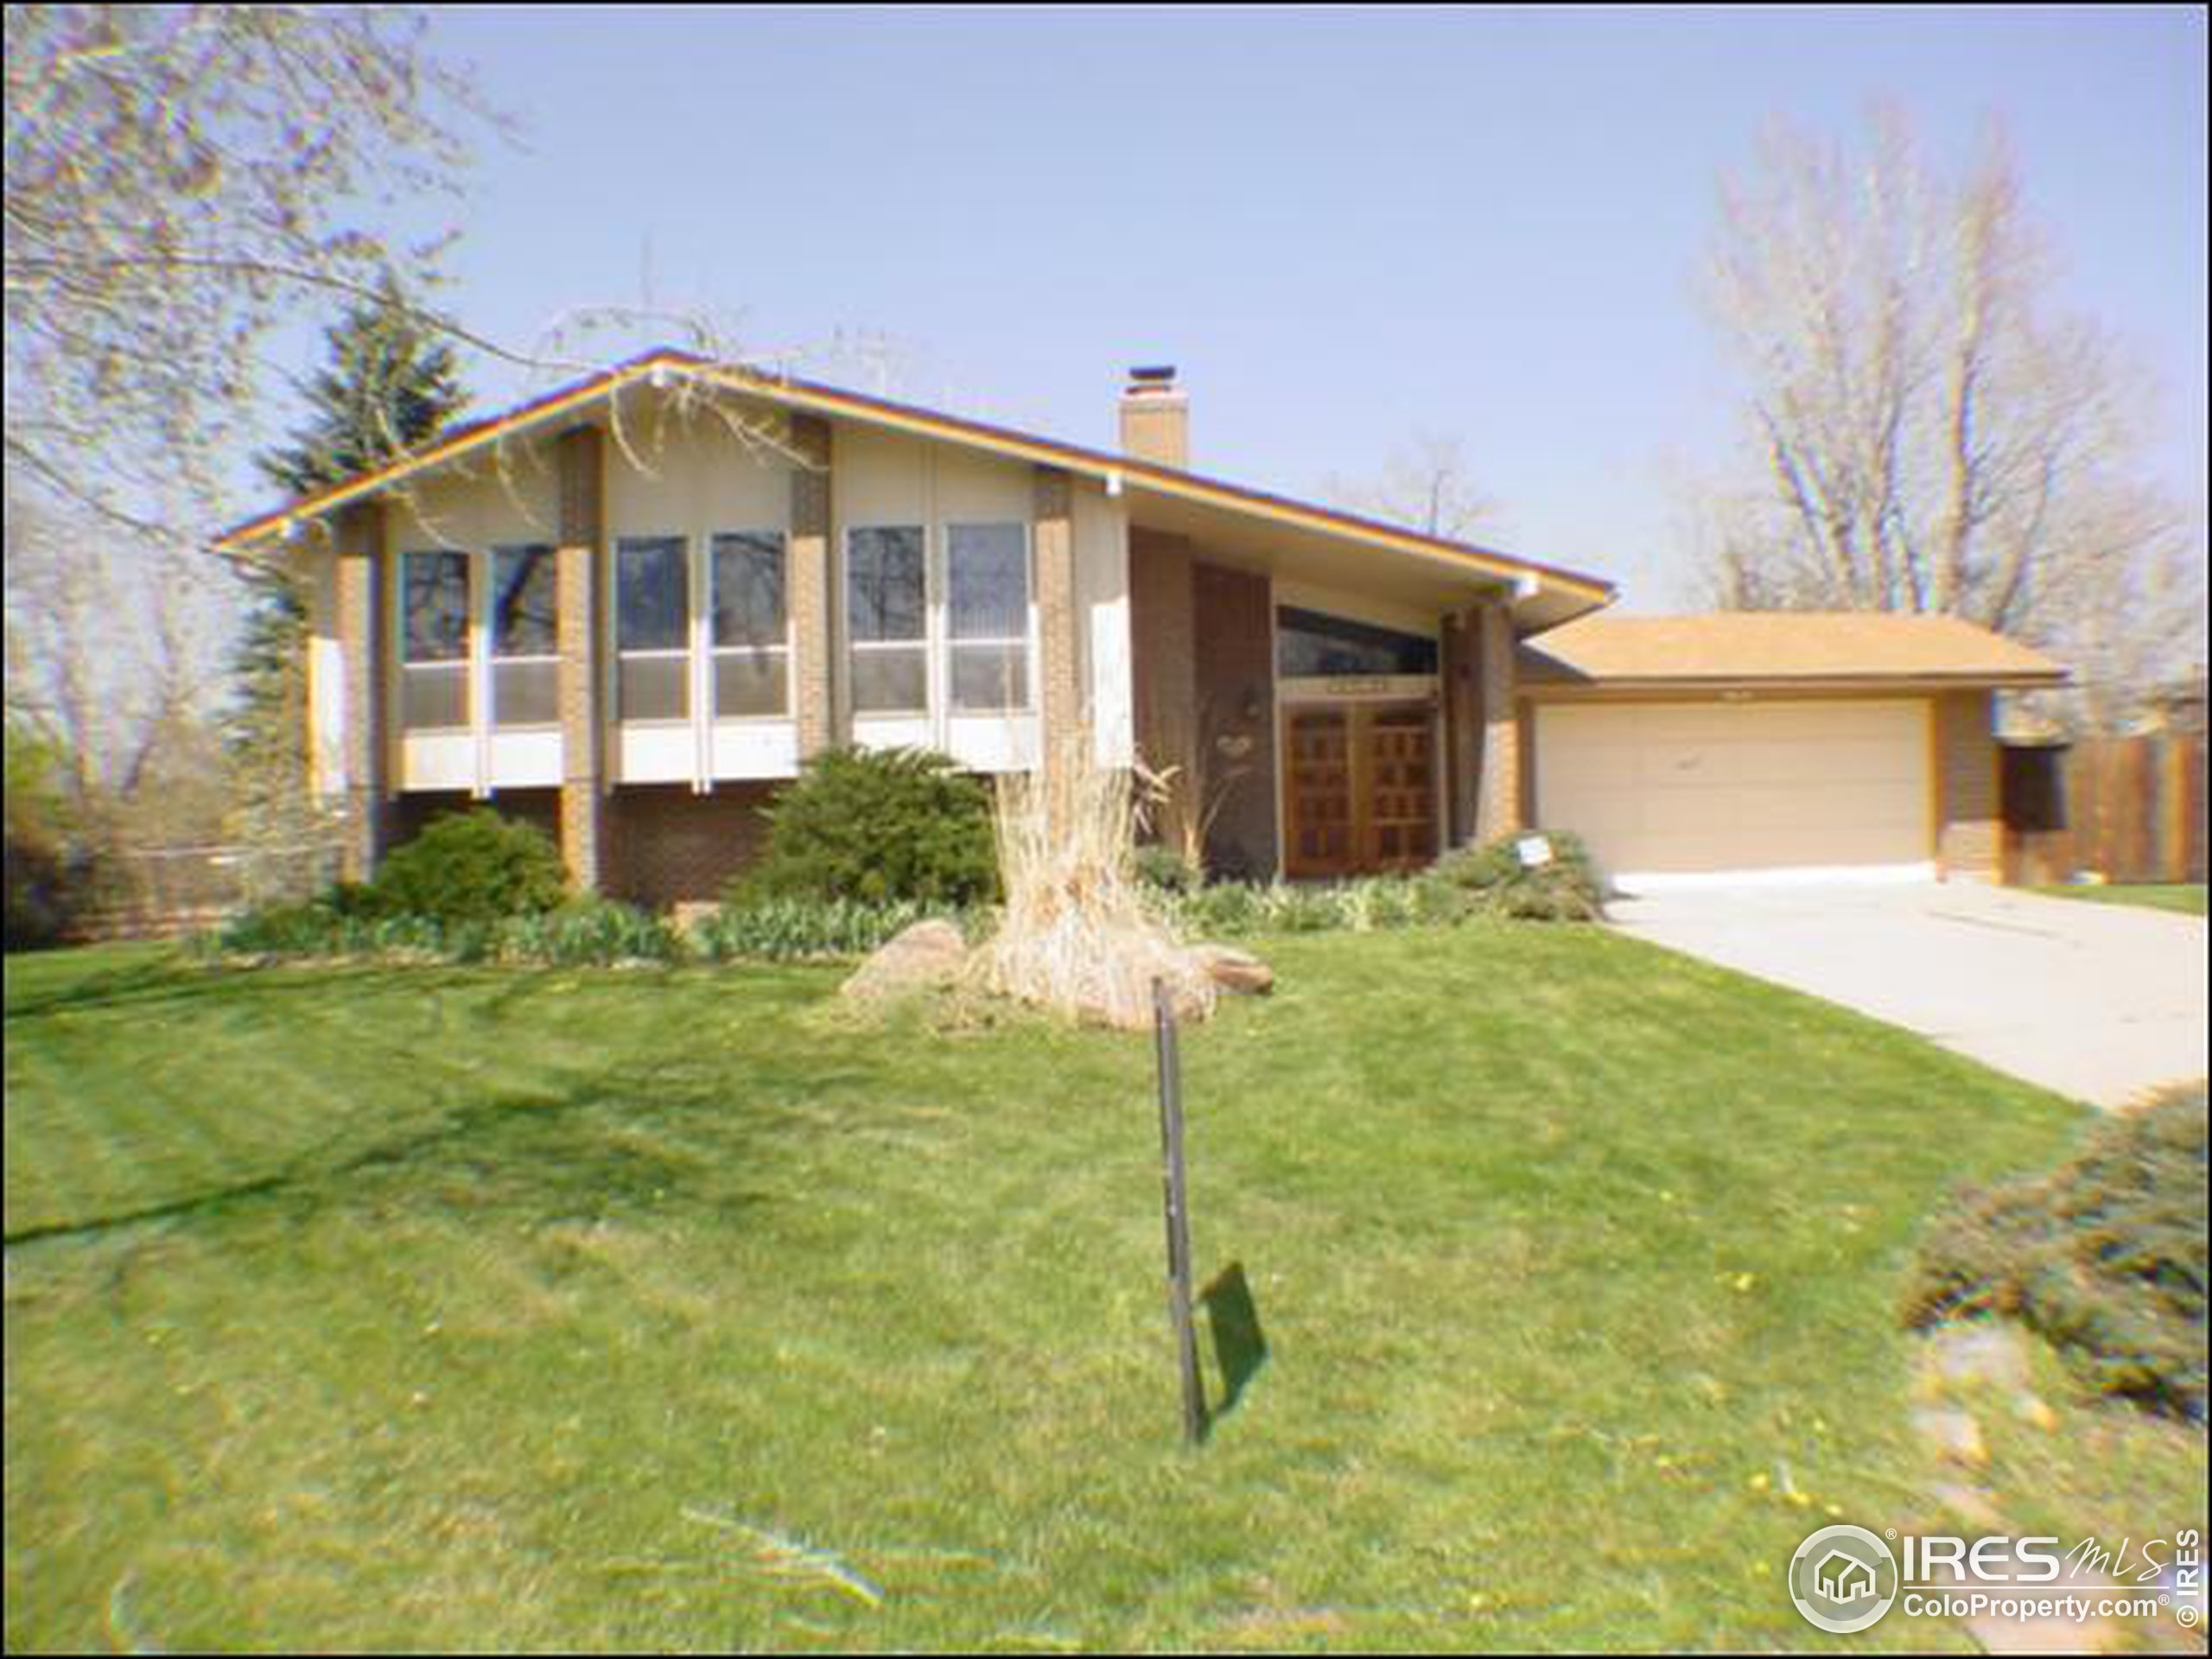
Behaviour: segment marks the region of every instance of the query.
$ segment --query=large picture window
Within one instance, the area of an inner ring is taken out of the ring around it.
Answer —
[[[617,543],[615,563],[618,712],[624,721],[683,721],[690,716],[690,654],[688,645],[690,588],[684,537],[626,537]]]
[[[494,548],[491,562],[489,639],[492,664],[493,724],[497,727],[536,727],[558,724],[557,576],[554,550],[543,543]]]
[[[927,707],[927,594],[925,538],[920,525],[855,528],[848,536],[846,567],[847,621],[853,707],[859,714],[925,713]]]
[[[403,555],[400,721],[403,731],[425,731],[464,728],[469,724],[468,671],[469,555],[460,550],[412,550]]]
[[[1025,709],[1028,702],[1029,573],[1026,531],[1020,524],[954,524],[946,528],[946,628],[950,707],[955,713],[1007,712]]]
[[[715,535],[710,543],[711,635],[715,712],[717,717],[734,718],[784,715],[789,712],[789,645],[787,619],[785,540],[780,532],[733,532]]]

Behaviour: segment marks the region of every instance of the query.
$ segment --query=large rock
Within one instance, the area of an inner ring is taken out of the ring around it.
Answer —
[[[870,955],[841,988],[843,995],[867,999],[896,996],[950,984],[963,972],[968,950],[959,929],[950,922],[933,919],[914,923]]]
[[[1269,966],[1251,953],[1211,942],[1191,946],[1191,956],[1211,980],[1226,990],[1245,994],[1264,994],[1271,990],[1274,977]]]

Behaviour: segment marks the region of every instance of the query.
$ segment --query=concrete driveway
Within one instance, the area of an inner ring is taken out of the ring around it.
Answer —
[[[2119,1106],[2154,1085],[2207,1074],[2207,928],[2204,919],[2139,908],[2073,901],[1967,883],[1897,887],[1775,887],[1676,891],[1615,901],[1608,914],[1620,930],[1698,957],[1815,995],[1911,1030],[1994,1068],[2101,1106]]]

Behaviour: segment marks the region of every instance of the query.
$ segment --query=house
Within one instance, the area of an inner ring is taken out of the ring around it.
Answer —
[[[1831,1549],[1815,1568],[1815,1584],[1821,1594],[1832,1603],[1847,1605],[1859,1601],[1877,1593],[1877,1576],[1873,1567],[1840,1549]]]
[[[1606,618],[1608,581],[1217,480],[1190,468],[1187,399],[1166,368],[1135,371],[1120,402],[1120,449],[1100,451],[809,382],[658,350],[454,432],[410,458],[236,526],[218,547],[296,560],[310,594],[309,698],[315,788],[346,810],[347,870],[359,875],[440,810],[477,799],[546,825],[581,885],[650,905],[710,897],[758,847],[762,803],[813,753],[837,743],[931,746],[982,774],[1046,766],[1079,741],[1115,767],[1141,761],[1165,777],[1218,872],[1300,878],[1417,868],[1446,847],[1534,824],[1583,830],[1609,868],[1659,880],[1751,873],[1996,876],[2001,865],[1992,691],[2058,682],[2056,664],[1961,623],[1880,617]]]

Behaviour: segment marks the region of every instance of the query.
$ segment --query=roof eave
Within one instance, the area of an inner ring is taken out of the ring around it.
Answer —
[[[1637,694],[1799,691],[1919,692],[1949,690],[2018,690],[2061,689],[2071,680],[2068,670],[1938,672],[1611,677],[1593,674],[1522,676],[1518,688],[1523,694],[1602,692]]]
[[[1119,454],[1097,451],[786,377],[714,365],[686,353],[663,349],[643,354],[457,433],[420,453],[232,527],[213,541],[217,552],[238,552],[304,519],[321,517],[519,430],[569,414],[649,375],[675,370],[812,413],[861,419],[923,437],[965,442],[1106,481],[1293,524],[1515,583],[1517,612],[1539,594],[1564,594],[1570,603],[1530,616],[1531,630],[1547,628],[1610,605],[1618,594],[1613,583],[1589,574],[1548,566],[1216,480]]]

